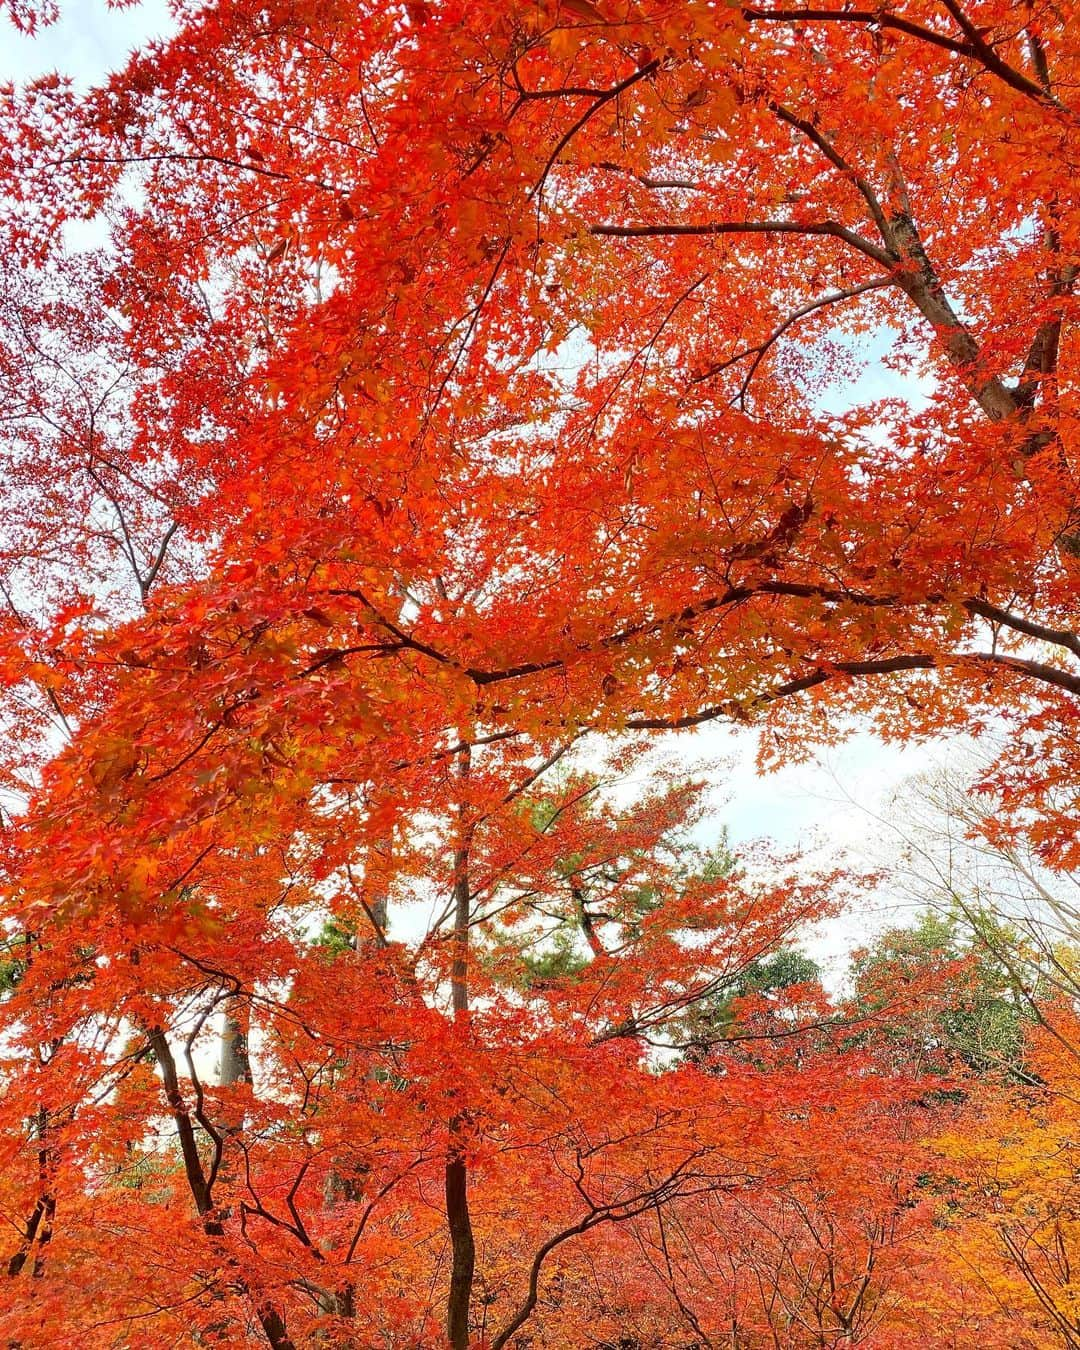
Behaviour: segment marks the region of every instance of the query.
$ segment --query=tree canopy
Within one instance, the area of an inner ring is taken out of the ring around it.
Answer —
[[[723,721],[756,730],[763,769],[869,723],[896,740],[993,729],[1002,748],[979,786],[996,804],[973,828],[1062,875],[1077,867],[1080,509],[1076,473],[1080,25],[1069,0],[904,0],[875,9],[657,0],[404,0],[174,0],[174,29],[85,94],[57,74],[3,88],[0,157],[0,596],[3,751],[2,1190],[11,1345],[86,1344],[639,1347],[901,1345],[1078,1343],[1067,1270],[1069,1167],[1039,1161],[1069,1146],[1076,1014],[1067,981],[1025,985],[1020,964],[925,927],[862,967],[851,995],[824,991],[797,944],[858,888],[844,870],[812,875],[797,859],[705,848],[701,783],[651,773],[631,801],[611,784],[638,771],[653,734]],[[1036,1096],[1041,1113],[995,1210],[984,1174]],[[950,1251],[998,1265],[992,1281],[940,1256],[951,1223],[968,1225]],[[8,0],[8,17],[27,31],[51,21],[53,4]],[[930,1087],[914,1042],[945,1025]],[[1043,1196],[1040,1222],[1024,1227],[1023,1186]]]

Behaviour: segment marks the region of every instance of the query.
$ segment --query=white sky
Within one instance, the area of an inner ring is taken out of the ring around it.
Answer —
[[[91,85],[105,73],[123,66],[130,52],[151,39],[167,32],[170,26],[170,15],[165,0],[145,0],[129,9],[110,9],[103,0],[61,0],[61,17],[58,22],[40,30],[34,38],[27,38],[16,31],[6,19],[0,19],[0,79],[24,80],[55,71],[71,76],[81,88]]]
[[[765,835],[785,848],[804,847],[821,863],[832,866],[850,856],[855,866],[881,857],[889,832],[872,818],[887,813],[890,798],[903,779],[926,769],[934,758],[941,760],[945,748],[886,746],[869,734],[859,734],[820,763],[789,768],[762,778],[754,770],[755,739],[752,733],[718,724],[665,740],[661,751],[681,762],[691,774],[704,762],[716,784],[717,827],[726,826],[734,844]],[[128,53],[150,39],[167,33],[171,22],[166,0],[145,0],[133,8],[110,9],[104,0],[62,0],[63,19],[29,39],[0,18],[0,79],[24,80],[58,69],[84,88],[125,63]],[[866,917],[830,927],[815,946],[815,954],[834,957],[866,933]],[[858,396],[908,393],[890,373],[874,365],[856,384]]]

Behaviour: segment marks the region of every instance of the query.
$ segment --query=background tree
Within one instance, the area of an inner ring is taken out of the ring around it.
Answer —
[[[1031,1020],[1033,998],[1042,1001],[1043,991],[1026,991],[1017,984],[1015,966],[1008,954],[1016,948],[1016,936],[992,916],[969,908],[962,912],[925,911],[910,926],[885,930],[867,947],[854,952],[852,966],[852,997],[855,1008],[874,1023],[873,1037],[891,1042],[900,1062],[936,1064],[945,1072],[958,1063],[975,1072],[1009,1076],[1025,1081],[1024,1046],[1025,1024]]]

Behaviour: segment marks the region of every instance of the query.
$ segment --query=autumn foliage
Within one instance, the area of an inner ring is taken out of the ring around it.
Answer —
[[[1020,838],[1049,873],[1077,870],[1080,510],[1076,473],[1080,21],[1070,0],[906,0],[874,9],[655,1],[176,0],[174,31],[85,94],[57,75],[2,90],[0,357],[3,978],[0,1131],[4,1336],[9,1346],[665,1347],[1076,1346],[1076,992],[1068,941],[1046,951],[1038,980],[1004,937],[929,930],[882,943],[838,994],[790,957],[814,926],[852,903],[858,880],[763,850],[732,858],[693,775],[657,771],[650,737],[718,721],[750,727],[766,769],[868,724],[895,740],[994,729],[1004,749],[978,786],[995,807],[978,826],[999,849]],[[9,18],[31,30],[52,13],[19,0]]]

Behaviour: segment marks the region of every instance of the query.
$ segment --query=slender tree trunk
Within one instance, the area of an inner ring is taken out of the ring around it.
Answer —
[[[467,1164],[459,1142],[464,1121],[459,1115],[450,1121],[451,1142],[445,1173],[445,1194],[452,1253],[451,1277],[447,1308],[447,1335],[452,1350],[467,1350],[469,1335],[469,1313],[475,1266],[475,1246],[468,1204],[468,1181]]]
[[[34,1131],[38,1141],[39,1195],[33,1211],[26,1224],[22,1241],[18,1250],[9,1260],[7,1271],[10,1278],[20,1274],[36,1243],[37,1249],[33,1265],[33,1275],[40,1278],[44,1273],[44,1249],[51,1239],[53,1218],[55,1213],[55,1200],[50,1183],[51,1163],[47,1139],[48,1125],[48,1113],[42,1106],[34,1123]]]
[[[378,939],[381,945],[385,945],[388,922],[388,898],[384,895],[372,901],[368,909],[370,920],[377,934],[382,935]]]
[[[447,1221],[451,1244],[451,1273],[447,1309],[447,1335],[451,1350],[467,1350],[469,1338],[469,1314],[475,1267],[475,1244],[468,1203],[468,1172],[464,1137],[468,1119],[467,1110],[457,1111],[449,1122],[449,1143],[445,1172],[445,1192]],[[463,799],[459,809],[459,834],[454,856],[453,889],[454,908],[453,957],[451,972],[452,1009],[455,1031],[459,1040],[468,1036],[469,1004],[469,929],[471,902],[469,870],[470,834],[467,818],[467,806]],[[467,747],[459,756],[459,772],[463,788],[469,772],[470,758]]]
[[[346,930],[346,942],[352,952],[364,954],[374,947],[381,949],[389,945],[387,935],[389,898],[385,893],[369,901],[353,879],[351,869],[347,872],[367,919],[364,923],[350,925]],[[370,1166],[351,1167],[346,1174],[335,1159],[329,1167],[323,1189],[323,1203],[331,1211],[341,1201],[359,1203],[363,1198],[369,1177]],[[357,1316],[355,1283],[349,1280],[333,1291],[326,1291],[317,1298],[320,1309],[326,1314],[351,1319]],[[332,1252],[336,1243],[328,1242],[325,1246],[327,1253]],[[321,1332],[315,1339],[321,1345],[327,1338]],[[377,1069],[371,1068],[367,1076],[373,1079]]]
[[[180,1087],[176,1063],[162,1027],[148,1029],[148,1040],[162,1072],[165,1095],[175,1122],[188,1186],[207,1237],[214,1239],[224,1236],[224,1226],[221,1218],[215,1210],[212,1191],[215,1167],[208,1173],[199,1152],[194,1123]],[[285,1322],[278,1310],[268,1303],[255,1304],[255,1312],[271,1350],[297,1350],[287,1331]],[[246,1281],[241,1276],[232,1281],[235,1288],[251,1297]],[[214,1141],[216,1150],[221,1149],[221,1137],[216,1135]],[[229,1258],[226,1264],[235,1268],[235,1258]],[[206,1126],[205,1117],[199,1116],[200,1121]]]
[[[252,1084],[252,1074],[248,1042],[249,1028],[248,1008],[238,999],[230,1001],[226,1008],[220,1040],[218,1075],[220,1085],[229,1086],[238,1083]]]

